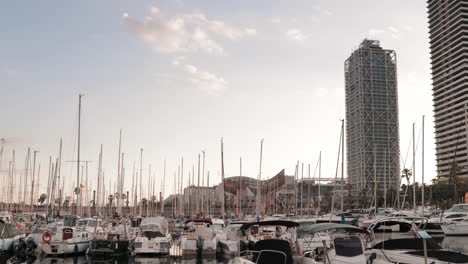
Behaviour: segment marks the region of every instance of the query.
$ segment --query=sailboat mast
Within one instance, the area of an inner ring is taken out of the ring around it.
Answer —
[[[221,138],[221,175],[222,177],[221,182],[223,197],[221,205],[221,213],[222,219],[224,222],[225,218],[225,180],[224,161],[224,151],[223,138]]]
[[[142,216],[142,209],[143,211],[142,204],[142,174],[143,169],[142,166],[143,148],[141,148],[140,151],[140,179],[139,184],[140,182],[140,186],[139,191],[140,189],[139,196],[140,202],[139,211],[139,215]]]
[[[34,150],[33,153],[33,165],[32,176],[31,189],[30,206],[30,212],[33,212],[34,208],[34,200],[35,182],[35,178],[36,156],[38,151]]]
[[[307,205],[307,215],[310,216],[310,203],[311,205],[310,198],[310,184],[311,186],[310,175],[311,175],[310,172],[311,167],[310,166],[310,162],[308,165],[308,176],[307,193],[307,201],[306,199]],[[275,203],[276,205],[276,202]]]
[[[264,140],[262,138],[261,142],[260,151],[260,161],[259,172],[257,182],[257,194],[256,196],[257,200],[256,211],[256,215],[259,217],[261,214],[260,208],[261,206],[261,192],[260,183],[261,179],[262,161],[263,143]]]
[[[180,188],[181,192],[179,193],[181,194],[180,197],[181,197],[180,202],[180,215],[183,216],[184,216],[185,212],[184,211],[184,203],[183,182],[183,170],[184,160],[182,156],[181,165],[181,173]]]
[[[60,188],[61,172],[62,153],[62,137],[60,140],[59,152],[58,163],[58,168],[57,179],[54,179],[54,180],[56,187],[56,193],[55,191],[54,194],[54,200],[55,198],[55,193],[58,195],[58,199],[59,203],[58,204],[58,209],[60,213],[61,201],[62,201],[61,196]],[[55,206],[55,201],[53,201],[53,202]]]
[[[238,217],[240,217],[241,219],[242,213],[241,214],[242,206],[241,202],[242,202],[241,196],[242,184],[242,157],[240,157],[240,167],[239,180],[238,197],[238,210],[237,208],[238,213]]]
[[[422,165],[421,169],[422,181],[422,191],[421,195],[422,203],[422,216],[424,216],[425,197],[424,196],[424,143],[425,141],[424,130],[425,124],[424,126],[425,117],[423,114],[422,119],[422,162],[421,160]]]
[[[199,214],[200,210],[199,204],[200,194],[199,196],[200,186],[200,154],[198,154],[198,168],[197,179],[198,177],[197,183],[196,200],[196,214]]]
[[[377,213],[377,172],[376,174],[377,167],[377,163],[376,165],[377,159],[377,154],[376,156],[377,150],[375,144],[374,145],[374,162],[373,166],[374,182],[374,201],[375,213]]]
[[[80,150],[81,130],[81,100],[83,95],[79,93],[79,99],[78,118],[78,131],[77,154],[77,180],[76,184],[77,186],[75,191],[77,196],[77,215],[81,215],[80,209],[81,205],[81,199],[80,180]]]
[[[101,185],[102,179],[102,166],[103,144],[101,144],[100,152],[99,157],[98,171],[97,188],[97,195],[95,205],[96,203],[98,207],[98,211],[97,209],[98,214],[101,214],[101,205],[102,193],[101,195],[102,189],[102,183]]]
[[[344,207],[343,209],[344,203],[344,161],[345,157],[344,154],[345,154],[344,150],[345,144],[344,146],[345,138],[344,123],[344,119],[341,120],[342,124],[342,128],[341,130],[342,136],[341,145],[342,143],[341,149],[342,153],[341,151],[341,202],[340,204],[341,208],[341,212],[344,212]]]
[[[318,189],[318,206],[317,211],[317,215],[321,208],[321,169],[322,153],[320,150],[319,157],[319,172]]]
[[[163,183],[162,186],[161,194],[162,192],[161,202],[160,200],[161,204],[161,214],[165,213],[164,212],[165,207],[164,204],[165,187],[166,170],[166,158],[164,161],[163,182],[162,180]]]
[[[30,152],[30,148],[28,146],[27,157],[26,155],[25,166],[25,176],[23,184],[24,184],[23,203],[22,201],[23,207],[22,205],[22,210],[25,211],[26,205],[27,187],[27,181],[29,169]]]
[[[387,149],[385,149],[384,152],[384,184],[384,208],[388,207],[387,206],[387,157]]]
[[[202,154],[203,158],[202,163],[202,187],[200,191],[201,193],[201,212],[205,213],[205,191],[204,187],[205,169],[205,150],[202,150]]]
[[[303,199],[304,183],[304,163],[301,163],[301,181],[300,198],[300,212],[302,216],[303,214]]]
[[[415,148],[416,144],[415,139],[415,123],[413,123],[413,166],[412,164],[413,170],[413,206],[414,214],[415,216],[417,212],[416,203],[416,191],[415,176],[416,178],[415,169]]]
[[[118,156],[117,175],[117,192],[121,191],[120,190],[120,184],[121,166],[121,143],[122,129],[120,129],[119,134],[119,139]],[[115,199],[116,197],[116,202],[117,210],[119,210],[120,204],[120,193],[117,193]]]

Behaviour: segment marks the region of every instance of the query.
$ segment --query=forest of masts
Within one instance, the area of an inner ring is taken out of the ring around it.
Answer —
[[[2,181],[0,199],[1,210],[29,212],[41,211],[51,215],[61,212],[79,215],[107,215],[116,213],[137,216],[152,216],[162,214],[176,216],[219,215],[224,218],[226,214],[224,184],[225,177],[223,140],[221,137],[221,177],[220,192],[222,197],[219,208],[215,211],[215,205],[206,195],[204,191],[195,191],[195,197],[181,198],[184,194],[184,186],[209,187],[209,171],[205,171],[205,150],[198,154],[198,162],[187,169],[182,157],[173,174],[173,187],[169,212],[165,212],[166,172],[166,159],[162,175],[158,180],[151,164],[143,166],[144,151],[141,147],[138,164],[134,161],[129,174],[125,164],[125,154],[122,150],[122,130],[120,130],[118,145],[117,175],[106,176],[103,166],[103,145],[100,146],[97,171],[90,172],[88,163],[92,161],[80,160],[81,93],[79,96],[77,160],[63,161],[62,139],[60,139],[57,158],[49,157],[47,178],[41,177],[41,164],[37,162],[39,151],[28,148],[25,155],[23,169],[18,169],[16,153],[13,148],[9,159],[4,152],[5,139],[1,139],[0,158],[0,180]],[[293,209],[296,214],[311,205],[304,205],[302,198],[304,190],[303,186],[298,187],[300,169],[299,162],[295,165],[293,206],[287,209]],[[341,177],[341,190],[344,190],[345,181],[344,174],[344,120],[341,120],[341,130],[335,176],[335,183]],[[260,216],[265,212],[269,197],[260,191],[256,191],[255,215]],[[413,167],[405,175],[409,184],[408,174],[413,176],[413,207],[416,208],[415,161],[415,138],[413,125]],[[256,189],[262,191],[262,170],[263,138],[260,144],[260,158]],[[66,175],[76,175],[76,180],[66,176],[62,168],[63,162],[72,163],[72,169],[76,168],[76,174],[72,171]],[[322,197],[320,193],[321,151],[315,171],[319,167],[318,190],[318,209]],[[242,214],[240,198],[241,187],[238,187],[236,214]],[[377,186],[376,175],[374,175],[373,206],[377,205]],[[329,210],[335,211],[336,183]],[[424,168],[424,129],[422,129],[422,164]],[[344,210],[343,193],[339,202],[340,211]],[[188,205],[194,198],[196,204],[195,209]],[[239,175],[242,176],[242,158],[240,158]],[[302,165],[301,175],[303,183],[304,165]],[[422,204],[424,204],[424,186],[422,192]],[[397,199],[398,203],[397,208],[401,208],[399,201],[399,193]],[[408,189],[408,184],[404,193],[405,200]],[[189,172],[186,180],[184,177],[185,171]],[[424,182],[424,170],[420,172]],[[155,190],[160,183],[159,193]],[[131,179],[131,190],[125,187],[130,185]],[[310,180],[310,164],[308,168]],[[46,183],[45,187],[39,183]],[[308,196],[306,201],[311,201]],[[307,195],[311,194],[309,189]]]

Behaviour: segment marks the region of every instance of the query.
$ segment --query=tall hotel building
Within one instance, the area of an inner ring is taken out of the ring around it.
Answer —
[[[399,122],[398,115],[397,70],[395,51],[382,49],[379,41],[365,39],[345,62],[346,123],[347,141],[347,170],[349,182],[353,185],[353,190],[358,191],[373,189],[375,180],[380,190],[384,187],[396,189],[399,184],[400,176]]]
[[[435,123],[436,156],[437,176],[446,179],[451,173],[456,171],[460,177],[468,177],[467,126],[468,80],[468,0],[428,0],[428,4],[430,41],[432,72],[433,100]]]

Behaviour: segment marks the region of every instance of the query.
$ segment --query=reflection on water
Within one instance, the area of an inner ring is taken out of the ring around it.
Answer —
[[[441,245],[444,248],[463,253],[468,254],[468,237],[458,237],[448,236],[443,238]]]
[[[136,264],[229,264],[231,260],[202,259],[193,258],[191,259],[184,259],[180,257],[159,257],[155,256],[137,257],[124,257],[109,259],[93,259],[87,256],[68,257],[64,258],[45,257],[39,257],[34,260],[21,261],[16,259],[10,255],[0,255],[0,264],[6,263],[10,263],[47,264],[83,264],[87,263],[102,264],[125,264],[129,263]]]
[[[201,259],[191,258],[193,259],[186,259],[179,257],[159,257],[155,256],[137,257],[125,257],[110,259],[95,259],[85,256],[62,258],[51,258],[39,257],[34,260],[22,261],[15,260],[11,255],[4,255],[0,254],[0,264],[9,263],[23,263],[34,264],[38,263],[51,264],[82,264],[86,263],[105,264],[125,264],[129,263],[134,264],[229,264],[232,260]],[[445,249],[447,249],[468,254],[468,237],[445,237],[442,235],[436,235],[432,237]],[[374,235],[377,241],[407,237],[389,233],[384,234],[378,233]]]

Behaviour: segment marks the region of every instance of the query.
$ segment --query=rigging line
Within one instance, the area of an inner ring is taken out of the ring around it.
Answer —
[[[411,138],[409,142],[408,147],[405,158],[404,162],[403,160],[400,161],[403,163],[403,168],[407,167],[406,166],[406,164],[408,157],[408,156],[412,142],[412,137],[409,138]],[[403,159],[402,158],[400,154],[400,159]]]

